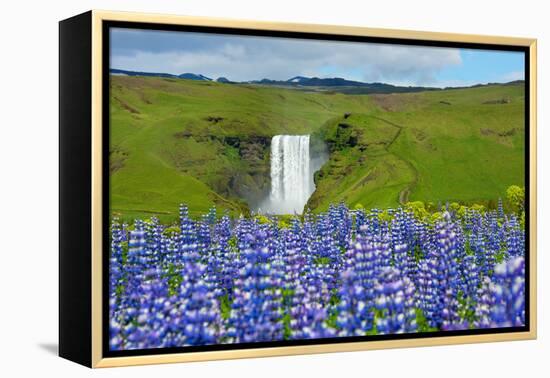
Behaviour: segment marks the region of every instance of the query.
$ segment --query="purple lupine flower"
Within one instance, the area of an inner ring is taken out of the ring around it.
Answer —
[[[365,288],[358,284],[358,279],[357,274],[353,269],[348,269],[341,274],[341,279],[342,283],[339,292],[340,302],[337,307],[338,312],[337,319],[337,325],[339,330],[339,336],[363,336],[368,330],[372,329],[373,310],[370,306],[366,299]]]
[[[416,273],[416,265],[414,261],[414,256],[412,256],[413,239],[412,235],[413,227],[413,221],[411,216],[400,208],[394,215],[391,224],[391,235],[393,254],[393,266],[399,270],[401,274],[410,278],[413,279]]]
[[[281,296],[280,282],[272,278],[270,274],[271,268],[271,258],[269,249],[264,246],[266,235],[265,231],[259,230],[255,233],[244,236],[243,244],[247,247],[240,252],[244,255],[244,266],[240,270],[234,286],[234,299],[230,317],[228,322],[226,335],[236,342],[247,342],[280,340],[283,336],[283,329],[280,310]]]
[[[525,263],[523,257],[515,257],[496,266],[494,274],[493,284],[490,287],[492,298],[492,305],[490,315],[492,327],[502,327],[523,326],[525,323]]]
[[[291,332],[290,338],[295,339],[322,338],[326,338],[335,336],[335,331],[327,327],[326,322],[328,315],[326,308],[322,304],[320,295],[315,285],[310,285],[305,287],[298,285],[295,289],[291,304],[292,306],[290,310],[291,320],[290,324]]]
[[[204,345],[217,343],[220,335],[221,323],[221,316],[219,312],[219,305],[208,285],[204,278],[206,270],[206,266],[202,264],[189,262],[184,266],[183,273],[183,279],[177,297],[177,304],[170,313],[171,319],[171,330],[174,335],[173,345]]]
[[[502,220],[505,218],[505,214],[504,211],[502,198],[499,198],[498,200],[497,213],[498,219]]]
[[[441,330],[517,326],[525,323],[524,252],[525,236],[515,214],[469,210],[460,219],[444,213],[443,220],[435,225],[414,217],[402,209],[388,209],[391,222],[384,221],[379,210],[350,210],[343,204],[329,207],[329,212],[314,215],[307,210],[302,219],[293,217],[290,227],[280,227],[276,217],[261,225],[257,219],[233,219],[226,215],[218,220],[215,209],[193,221],[186,206],[180,208],[179,230],[168,231],[156,218],[135,221],[133,227],[113,221],[111,229],[109,327],[110,350],[260,341],[363,335],[376,331],[380,333],[415,332],[416,310],[422,313],[430,326]],[[506,264],[495,266],[495,258],[507,258]]]
[[[180,205],[179,219],[180,231],[177,249],[177,265],[181,266],[188,262],[197,263],[200,257],[198,239],[194,221],[189,217],[188,208],[185,204]]]
[[[491,322],[490,317],[491,309],[494,303],[494,299],[491,294],[491,279],[488,277],[484,277],[476,295],[477,299],[475,310],[475,317],[476,319],[474,323],[475,328],[491,328]]]
[[[122,233],[118,219],[113,219],[111,226],[111,247],[109,263],[110,269],[110,273],[109,277],[110,281],[110,288],[111,296],[116,295],[115,291],[118,285],[122,285],[123,273],[122,271],[124,262],[123,259],[122,246],[122,242],[123,238]]]
[[[460,317],[458,313],[458,292],[460,285],[460,274],[458,270],[457,254],[459,245],[458,240],[458,226],[450,220],[450,215],[447,211],[444,215],[444,220],[436,226],[439,265],[438,268],[438,283],[440,287],[442,298],[440,296],[443,323],[441,327],[446,328],[454,327],[454,324],[460,322]]]
[[[417,327],[416,320],[416,314],[414,304],[414,286],[408,277],[404,277],[398,269],[391,268],[384,268],[379,274],[374,288],[375,296],[374,303],[381,316],[376,319],[376,328],[379,334],[407,333],[415,331]]]
[[[506,257],[516,257],[523,256],[525,249],[524,245],[525,243],[525,233],[521,229],[519,223],[515,214],[511,214],[505,223],[503,228],[505,232]]]

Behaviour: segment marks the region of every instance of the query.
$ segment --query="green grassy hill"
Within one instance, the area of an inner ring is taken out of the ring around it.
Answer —
[[[379,207],[394,206],[404,202],[418,200],[435,203],[450,201],[487,203],[498,199],[510,184],[523,185],[524,171],[524,85],[500,85],[422,93],[370,96],[379,109],[360,115],[353,114],[346,119],[339,117],[330,121],[322,131],[326,139],[333,144],[330,162],[318,174],[318,190],[310,200],[311,207],[324,208],[336,200],[342,200],[352,205],[359,203],[366,207]]]
[[[272,136],[279,134],[311,134],[330,145],[330,159],[316,177],[317,189],[309,203],[312,208],[323,209],[331,202],[344,200],[351,206],[361,203],[365,207],[395,206],[400,202],[419,200],[430,202],[453,200],[468,202],[495,200],[511,184],[521,184],[524,176],[523,155],[524,132],[523,103],[524,88],[522,84],[393,95],[350,95],[326,92],[308,92],[280,88],[159,78],[112,76],[111,81],[111,144],[110,148],[111,206],[113,214],[125,218],[155,215],[166,221],[176,219],[178,203],[187,202],[193,215],[205,212],[213,205],[236,214],[248,212],[248,203],[259,199],[269,187],[269,144]]]

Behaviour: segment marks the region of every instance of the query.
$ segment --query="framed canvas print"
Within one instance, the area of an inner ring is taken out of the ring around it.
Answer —
[[[93,11],[60,22],[60,356],[88,366],[98,367],[526,339],[536,338],[536,161],[536,41],[531,39],[434,33],[337,26],[275,23]]]

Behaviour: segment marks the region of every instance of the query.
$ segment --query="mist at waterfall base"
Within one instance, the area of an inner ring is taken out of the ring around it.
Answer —
[[[271,188],[267,196],[259,205],[256,211],[257,213],[278,215],[289,214],[302,214],[309,198],[315,190],[314,175],[328,159],[328,150],[316,148],[315,152],[311,150],[310,135],[276,135],[271,139],[270,168]]]

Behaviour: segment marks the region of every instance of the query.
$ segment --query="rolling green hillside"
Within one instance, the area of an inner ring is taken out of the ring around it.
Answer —
[[[313,208],[326,208],[330,202],[342,200],[352,205],[359,203],[366,207],[382,206],[395,206],[401,203],[418,200],[435,203],[450,201],[486,203],[497,200],[509,184],[523,185],[524,169],[524,88],[522,84],[510,85],[501,85],[413,94],[381,95],[370,97],[379,106],[377,110],[361,115],[353,114],[346,119],[338,117],[330,121],[321,132],[333,146],[330,160],[317,175],[318,190],[309,201]]]
[[[327,92],[308,92],[281,88],[162,78],[111,76],[111,144],[110,149],[111,207],[113,214],[125,218],[155,215],[166,221],[175,219],[178,203],[187,202],[193,215],[205,212],[213,205],[236,214],[248,212],[249,204],[261,198],[269,187],[269,146],[272,135],[281,134],[312,134],[317,143],[324,140],[330,148],[330,159],[316,176],[317,189],[308,204],[314,209],[325,209],[329,202],[345,201],[351,206],[357,205],[386,207],[413,200],[432,202],[452,200],[468,202],[495,200],[511,184],[521,184],[524,175],[523,156],[523,84],[502,85],[409,94],[381,95],[349,95]]]

